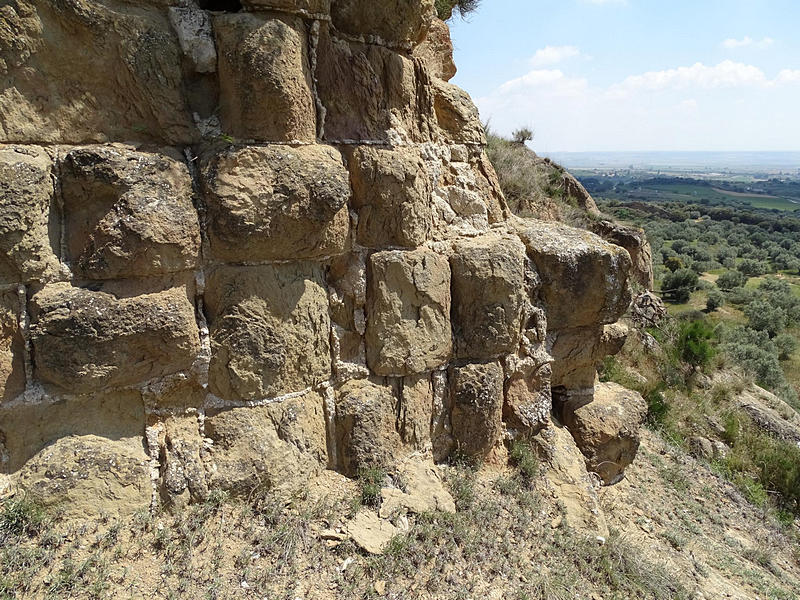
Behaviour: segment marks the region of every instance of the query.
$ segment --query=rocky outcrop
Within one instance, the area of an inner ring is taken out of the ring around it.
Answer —
[[[239,495],[300,485],[327,467],[355,477],[363,467],[396,465],[412,454],[428,461],[409,475],[412,487],[387,494],[399,510],[453,509],[430,467],[456,451],[477,459],[501,456],[504,442],[548,428],[553,402],[591,401],[596,363],[619,348],[626,332],[614,323],[629,304],[630,252],[586,231],[511,215],[484,147],[484,127],[467,93],[446,82],[454,70],[447,26],[435,19],[432,0],[382,2],[355,0],[245,0],[237,12],[200,10],[193,2],[12,0],[0,8],[0,277],[0,480],[92,514],[89,497],[130,512],[156,501],[177,509],[220,488]],[[435,505],[421,504],[414,487],[434,490]],[[567,426],[583,431],[584,409]],[[592,456],[605,457],[611,450],[595,444]]]
[[[652,248],[643,230],[635,227],[621,225],[607,220],[593,222],[591,230],[610,242],[627,249],[632,261],[631,280],[646,290],[654,290],[654,278],[652,258]]]
[[[639,445],[639,428],[643,424],[647,411],[647,405],[641,395],[612,383],[601,383],[596,386],[593,400],[586,404],[572,400],[563,406],[561,412],[563,421],[572,435],[578,447],[585,456],[589,470],[597,474],[605,484],[615,483],[621,479],[625,469],[633,460]]]

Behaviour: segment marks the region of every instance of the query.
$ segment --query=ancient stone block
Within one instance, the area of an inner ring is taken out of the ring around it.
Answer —
[[[575,440],[576,444],[586,458],[589,470],[596,472],[607,486],[621,479],[625,468],[634,460],[639,444],[639,430],[647,414],[647,404],[639,393],[628,390],[614,383],[600,383],[595,387],[594,400],[588,403],[567,403],[562,410],[563,421]]]
[[[34,146],[2,146],[0,150],[0,284],[16,282],[47,281],[58,274],[59,264],[51,242],[49,228],[52,198],[54,189],[51,174],[52,161],[44,149]]]
[[[396,428],[396,400],[390,388],[381,386],[362,380],[355,380],[347,383],[337,392],[336,407],[335,432],[337,443],[338,466],[346,475],[355,476],[360,468],[370,466],[390,466],[400,458],[403,442]]]
[[[203,440],[200,435],[197,414],[168,416],[161,425],[161,433],[159,441],[160,451],[160,491],[163,502],[171,509],[185,507],[190,501],[199,502],[204,501],[208,496],[209,489],[206,480],[205,468],[202,460]]]
[[[270,146],[232,148],[210,158],[203,167],[210,245],[213,258],[230,262],[317,258],[342,253],[348,240],[349,218],[347,205],[350,195],[348,175],[339,152],[328,146]]]
[[[123,145],[80,147],[69,152],[63,160],[61,185],[64,202],[67,259],[76,273],[89,279],[107,279],[154,276],[195,268],[199,256],[200,234],[197,214],[192,201],[192,182],[187,168],[179,155],[144,153]]]
[[[503,386],[504,376],[502,367],[496,362],[488,362],[452,367],[450,371],[450,378],[452,409],[451,418],[453,435],[458,451],[469,457],[481,458],[487,455],[501,439],[502,430]]]
[[[61,518],[87,520],[111,515],[123,517],[149,508],[152,498],[152,487],[149,470],[149,459],[145,452],[141,439],[111,439],[94,435],[60,438],[31,458],[17,474],[15,482],[22,492],[38,499],[46,506],[56,511]]]
[[[312,97],[305,25],[299,17],[255,14],[251,13],[237,13],[214,16],[213,23],[217,43],[220,96],[220,115],[223,131],[236,138],[279,142],[296,140],[313,141],[316,137],[315,105]]]
[[[353,154],[350,162],[353,191],[353,205],[358,213],[357,241],[362,245],[373,248],[397,246],[414,248],[424,243],[429,238],[431,227],[431,199],[432,185],[418,150],[410,148],[391,150],[378,149],[362,145]]]
[[[16,289],[0,291],[0,406],[5,401],[13,399],[24,391],[26,383],[24,364],[24,344],[19,325],[19,300]]]
[[[448,82],[456,73],[457,69],[453,59],[453,45],[448,24],[436,17],[432,22],[424,41],[414,49],[413,55],[423,61],[431,76]]]
[[[592,230],[596,233],[612,243],[624,248],[629,252],[632,262],[631,279],[647,290],[654,290],[654,279],[652,259],[652,248],[643,230],[635,227],[622,225],[605,220],[593,223]]]
[[[198,137],[182,90],[181,51],[165,11],[141,11],[129,3],[114,0],[55,2],[51,0],[19,0],[4,5],[0,15],[0,114],[4,115],[0,128],[0,141],[37,143],[42,142],[75,143],[134,140],[180,144],[190,143]]]
[[[283,265],[252,267],[221,267],[212,271],[208,278],[205,299],[210,329],[212,354],[209,376],[210,392],[226,400],[237,401],[260,400],[300,391],[331,379],[331,360],[329,343],[330,321],[322,267],[304,262]]]
[[[532,361],[510,375],[505,383],[505,402],[503,408],[503,419],[509,429],[518,434],[527,434],[535,433],[548,422],[552,406],[551,383],[551,367],[549,363],[540,365]]]
[[[434,401],[432,382],[430,373],[405,376],[401,381],[399,411],[399,430],[404,443],[417,450],[427,449],[431,444],[431,426]]]
[[[427,74],[412,61],[401,54],[380,46],[354,43],[332,37],[324,26],[319,39],[317,78],[319,96],[326,110],[324,125],[325,140],[374,140],[400,142],[407,140],[430,141],[433,124],[433,99]]]
[[[621,349],[627,337],[628,328],[620,324],[614,324],[603,326],[592,326],[552,331],[548,331],[548,349],[554,360],[552,367],[552,386],[569,389],[591,388],[594,384],[598,366],[605,356],[617,354]]]
[[[332,7],[333,25],[340,31],[353,36],[362,36],[369,40],[389,42],[394,44],[417,43],[423,39],[435,16],[434,0],[392,0],[381,2],[370,0],[336,0]]]
[[[629,305],[631,297],[628,282],[631,261],[627,251],[604,240],[592,233],[562,225],[531,220],[526,220],[519,227],[519,233],[543,282],[539,293],[546,309],[549,329],[554,330],[571,327],[577,327],[613,323],[622,315]]]
[[[516,236],[502,236],[497,234],[456,242],[450,264],[452,272],[453,320],[456,356],[465,359],[489,359],[513,352],[518,349],[526,300],[525,285],[525,248]]]
[[[183,289],[174,288],[159,292],[118,299],[113,294],[72,287],[67,283],[50,284],[32,297],[29,304],[36,376],[42,380],[78,393],[127,386],[190,368],[200,349],[199,334],[192,305]]]
[[[10,406],[0,406],[0,438],[4,451],[0,453],[0,473],[14,473],[23,467],[27,461],[58,439],[93,435],[109,439],[131,439],[142,445],[145,426],[145,413],[141,394],[135,390],[115,390],[108,392],[100,392],[82,396],[71,395],[56,402],[20,403]]]
[[[440,129],[446,141],[450,143],[473,144],[486,144],[484,128],[477,109],[467,92],[456,86],[434,78],[432,82],[435,114]]]
[[[227,490],[237,496],[247,496],[252,493],[265,492],[278,487],[291,488],[303,486],[309,478],[325,468],[327,461],[325,415],[321,396],[314,392],[310,392],[302,396],[266,406],[230,409],[206,418],[205,425],[206,436],[213,441],[206,459],[209,487]]]
[[[407,375],[429,371],[446,363],[451,356],[452,346],[450,315],[450,268],[446,258],[428,250],[421,249],[414,251],[387,251],[373,254],[369,259],[366,339],[368,365],[373,372],[380,375]]]

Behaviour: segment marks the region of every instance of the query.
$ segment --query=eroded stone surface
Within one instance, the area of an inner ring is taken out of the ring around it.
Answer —
[[[313,141],[316,137],[316,120],[314,103],[312,97],[305,25],[299,17],[273,14],[238,13],[214,16],[213,23],[217,43],[220,98],[220,118],[223,131],[234,138],[261,141]]]
[[[181,51],[165,11],[138,10],[131,3],[113,0],[74,0],[56,3],[49,0],[18,0],[12,3],[5,3],[0,12],[0,115],[0,141],[34,143],[82,143],[115,140],[134,140],[186,144],[198,138],[185,98],[182,94]]]
[[[451,417],[453,434],[458,450],[468,457],[484,458],[499,441],[502,432],[503,388],[503,368],[496,362],[470,364],[451,368],[451,376],[452,411]]]
[[[402,246],[413,248],[422,244],[429,238],[431,227],[431,183],[418,150],[410,148],[387,150],[363,146],[354,151],[350,162],[354,195],[352,203],[358,214],[357,242],[367,247],[374,248]]]
[[[390,0],[382,2],[371,0],[335,0],[332,7],[332,16],[335,27],[346,34],[365,37],[391,43],[416,43],[424,37],[435,16],[434,0]]]
[[[52,161],[44,149],[34,146],[10,145],[0,147],[0,284],[17,282],[46,281],[57,275],[59,270],[58,259],[56,255],[57,246],[51,238],[50,226],[54,187],[51,177]]]
[[[518,231],[542,279],[540,294],[546,308],[549,328],[556,329],[614,323],[628,307],[631,297],[628,280],[631,263],[629,254],[623,248],[608,243],[592,233],[558,224],[529,220],[518,223]]]
[[[317,78],[320,99],[326,110],[324,132],[326,140],[372,140],[397,142],[408,141],[425,141],[431,138],[432,127],[433,101],[427,76],[414,62],[401,54],[380,46],[360,44],[334,38],[327,28],[323,28],[319,42]]]
[[[525,248],[516,236],[493,235],[462,241],[455,244],[451,259],[454,327],[456,356],[463,359],[489,359],[515,352],[519,344],[526,304],[525,283]]]
[[[390,251],[374,253],[370,258],[368,276],[367,319],[366,337],[368,365],[378,375],[404,375],[428,371],[441,366],[449,360],[452,349],[450,314],[450,268],[446,258],[431,251],[421,249],[413,251]]]
[[[340,470],[350,476],[355,476],[361,468],[372,466],[384,467],[392,464],[400,457],[403,446],[403,442],[395,424],[395,410],[397,402],[390,388],[365,381],[354,380],[344,384],[337,394],[335,416],[335,425],[337,452]]]
[[[200,349],[199,334],[192,305],[188,300],[185,289],[173,288],[160,292],[120,299],[109,293],[73,287],[66,283],[50,284],[32,297],[29,304],[32,320],[31,332],[35,356],[34,360],[36,375],[44,381],[74,392],[86,392],[141,383],[150,379],[189,369]]]
[[[5,402],[14,398],[24,391],[26,383],[24,360],[24,342],[19,325],[19,315],[20,303],[16,288],[0,292],[0,406]]]
[[[123,145],[82,147],[69,151],[63,159],[61,185],[65,216],[66,258],[74,271],[86,278],[99,279],[151,276],[193,269],[199,259],[200,231],[197,214],[192,201],[192,183],[187,166],[178,154],[141,152]]]
[[[92,519],[113,515],[117,517],[126,516],[149,508],[152,498],[152,488],[149,471],[149,460],[140,439],[117,440],[91,435],[60,438],[45,448],[27,462],[17,475],[17,484],[24,493],[36,498],[46,506],[57,510],[61,518]]]
[[[224,489],[235,495],[246,497],[253,493],[266,493],[275,488],[296,486],[324,468],[327,461],[325,422],[322,398],[312,391],[299,397],[264,406],[231,409],[206,418],[205,426],[206,435],[213,443],[206,459],[209,487]]]
[[[203,168],[212,256],[216,259],[234,262],[250,262],[266,260],[293,260],[323,257],[342,253],[348,240],[349,220],[347,205],[350,195],[348,177],[339,152],[330,147],[313,145],[298,147],[278,146],[231,148],[210,158]]]
[[[639,431],[647,413],[647,405],[640,394],[613,383],[600,383],[595,388],[594,401],[587,403],[576,403],[568,402],[563,408],[563,418],[578,447],[586,458],[588,468],[599,475],[606,485],[615,483],[622,477],[625,468],[634,460],[639,444]]]
[[[306,263],[254,267],[220,267],[209,273],[205,298],[210,329],[212,357],[209,372],[209,390],[222,399],[234,401],[253,401],[301,391],[331,378],[331,361],[329,344],[330,322],[323,270],[320,266]]]

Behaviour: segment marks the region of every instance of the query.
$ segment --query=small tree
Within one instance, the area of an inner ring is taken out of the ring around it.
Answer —
[[[714,311],[723,305],[725,301],[725,296],[721,291],[717,290],[711,290],[708,294],[706,306],[707,311],[712,312]]]
[[[797,349],[798,345],[798,342],[796,338],[790,334],[786,333],[783,333],[776,336],[774,340],[774,343],[778,350],[780,360],[788,360]]]
[[[515,143],[520,144],[524,144],[528,141],[530,141],[533,139],[534,133],[529,127],[523,127],[516,130],[512,133],[512,139]]]
[[[695,369],[706,365],[714,355],[714,349],[710,342],[713,337],[713,327],[705,321],[698,320],[689,322],[682,323],[680,327],[678,342],[678,349],[680,353],[680,358]]]
[[[693,270],[684,268],[668,274],[664,278],[662,282],[662,291],[665,298],[674,303],[684,303],[688,301],[692,292],[696,289],[699,278],[697,273]]]
[[[672,272],[674,272],[685,267],[683,261],[676,255],[670,256],[664,261],[664,266]]]

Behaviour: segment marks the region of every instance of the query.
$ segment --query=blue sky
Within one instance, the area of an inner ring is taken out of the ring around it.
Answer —
[[[458,72],[453,82],[467,90],[492,128],[504,135],[525,124],[536,131],[532,147],[539,152],[578,151],[717,150],[800,150],[800,0],[483,0],[480,9],[465,22],[455,18],[451,26]]]

